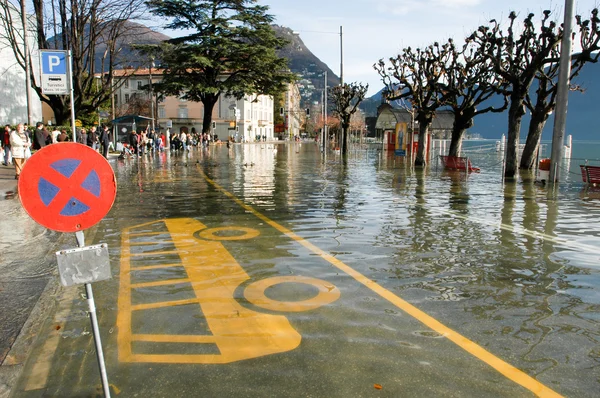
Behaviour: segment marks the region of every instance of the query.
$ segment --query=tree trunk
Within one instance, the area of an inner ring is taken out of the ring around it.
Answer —
[[[419,127],[419,139],[417,153],[415,159],[415,166],[425,166],[427,163],[426,154],[428,131],[430,123],[424,123],[420,122]]]
[[[425,166],[427,163],[426,152],[428,135],[428,131],[432,121],[433,117],[433,112],[424,111],[424,112],[418,114],[416,119],[419,123],[419,139],[417,153],[415,159],[415,166]]]
[[[462,146],[462,142],[464,135],[468,128],[473,127],[473,116],[467,116],[475,112],[473,108],[473,112],[468,112],[464,109],[461,114],[455,114],[455,119],[453,125],[452,135],[451,140],[448,156],[452,156],[457,157],[461,155]]]
[[[348,151],[348,134],[349,124],[350,126],[349,120],[347,121],[343,120],[341,125],[342,129],[342,140],[341,151],[343,156],[346,156]]]
[[[530,170],[535,166],[535,161],[539,146],[542,131],[549,116],[545,109],[540,109],[539,111],[537,107],[532,116],[525,145],[520,162],[520,169],[526,169]]]
[[[519,139],[522,117],[525,113],[524,108],[524,96],[519,95],[519,91],[515,89],[511,97],[511,104],[509,109],[508,128],[506,151],[505,158],[506,164],[504,178],[512,178],[516,175],[518,163],[518,153]]]
[[[211,134],[212,128],[212,115],[214,107],[217,102],[219,97],[219,93],[215,94],[209,94],[203,95],[201,99],[203,106],[203,122],[202,133]]]

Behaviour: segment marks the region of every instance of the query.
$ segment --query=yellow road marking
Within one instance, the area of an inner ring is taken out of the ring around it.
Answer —
[[[302,312],[312,310],[335,301],[340,297],[340,293],[339,289],[330,283],[319,279],[301,276],[281,276],[279,277],[273,277],[257,281],[247,286],[244,291],[244,295],[247,300],[255,305],[269,310],[287,312]],[[279,301],[268,298],[264,293],[266,289],[274,285],[284,283],[293,283],[291,282],[311,285],[317,288],[318,294],[310,299],[299,301],[290,301],[292,302]]]
[[[135,267],[131,268],[137,271],[144,271],[162,269],[169,268],[182,267],[182,265],[180,264],[160,264],[162,265],[144,266]]]
[[[194,232],[206,230],[206,226],[194,219],[172,219],[135,226],[139,228],[148,225],[165,225],[175,244],[177,252],[188,278],[132,284],[131,273],[139,272],[141,268],[131,268],[131,259],[135,257],[137,261],[144,256],[132,254],[130,248],[136,244],[130,242],[129,228],[123,231],[122,238],[121,275],[117,317],[119,361],[126,362],[193,363],[228,363],[293,350],[300,344],[301,337],[284,316],[259,313],[243,306],[235,299],[235,290],[250,278],[219,240],[221,236],[209,234],[211,240],[200,240],[194,237]],[[168,304],[178,305],[198,303],[212,335],[136,334],[132,331],[132,312],[158,308]],[[197,298],[187,301],[173,301],[159,304],[153,303],[132,304],[131,289],[169,285],[184,282],[189,284]],[[132,341],[181,343],[216,344],[219,354],[192,355],[188,354],[138,354],[133,351]],[[246,230],[246,234],[236,238],[243,239],[247,236],[257,235],[259,231],[230,227],[231,231]],[[161,252],[150,252],[143,255],[153,258]],[[221,228],[212,232],[226,232]]]
[[[154,287],[160,286],[171,285],[186,283],[191,283],[192,281],[188,278],[183,278],[181,279],[171,279],[158,281],[139,283],[131,284],[131,288],[135,289],[139,288]]]
[[[560,397],[561,395],[510,364],[499,358],[472,341],[461,335],[401,298],[324,251],[296,234],[292,231],[270,219],[229,192],[209,177],[198,167],[200,174],[219,191],[250,213],[322,258],[393,304],[433,330],[444,336],[466,351],[487,364],[509,379],[529,390],[540,397]]]
[[[176,306],[194,304],[200,304],[199,299],[189,299],[185,300],[178,300],[161,302],[144,304],[132,305],[132,311],[139,311],[158,308],[162,308]]]
[[[156,256],[167,255],[174,254],[178,254],[178,251],[174,251],[170,250],[172,251],[156,251],[140,253],[130,253],[129,255],[132,257],[146,257],[151,254],[151,255]],[[135,243],[132,245],[130,246],[135,246]]]

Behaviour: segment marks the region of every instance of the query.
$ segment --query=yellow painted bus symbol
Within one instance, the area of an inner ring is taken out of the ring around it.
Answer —
[[[122,234],[118,327],[119,360],[123,362],[196,363],[212,364],[226,363],[294,350],[301,343],[301,336],[283,315],[266,314],[254,311],[240,304],[235,298],[235,290],[250,278],[220,241],[250,239],[259,235],[259,231],[248,228],[230,227],[209,229],[197,220],[185,218],[156,221],[125,229]],[[341,294],[333,284],[315,278],[286,276],[265,279],[249,284],[244,291],[245,298],[256,306],[274,311],[292,312],[310,310],[335,301]],[[317,288],[318,294],[313,298],[301,301],[283,302],[267,298],[264,291],[271,286],[288,282],[309,284]],[[207,330],[198,330],[198,324],[205,324]]]

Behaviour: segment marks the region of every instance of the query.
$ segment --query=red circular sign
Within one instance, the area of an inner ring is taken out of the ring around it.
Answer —
[[[39,150],[27,160],[19,177],[18,190],[21,203],[29,215],[38,223],[49,229],[62,232],[77,232],[93,226],[107,214],[113,205],[116,194],[116,182],[114,172],[105,158],[90,147],[77,143],[56,143]]]

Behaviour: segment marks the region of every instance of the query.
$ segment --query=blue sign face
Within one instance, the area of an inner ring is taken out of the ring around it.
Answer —
[[[52,75],[50,74],[66,75],[67,71],[67,67],[66,52],[58,51],[54,52],[50,51],[41,51],[42,69],[42,73]]]

